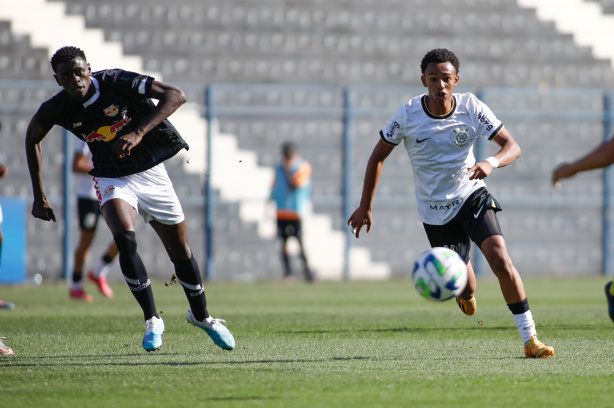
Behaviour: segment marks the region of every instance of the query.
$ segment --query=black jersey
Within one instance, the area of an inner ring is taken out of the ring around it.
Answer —
[[[121,177],[147,170],[173,156],[183,148],[189,148],[178,132],[167,119],[162,122],[144,136],[139,144],[131,149],[130,155],[120,158],[113,152],[113,142],[116,138],[134,131],[143,119],[151,113],[155,106],[150,97],[154,78],[144,75],[119,69],[112,69],[95,72],[91,75],[92,85],[96,87],[96,94],[87,101],[83,103],[74,100],[63,90],[41,105],[36,116],[43,129],[50,130],[53,125],[61,126],[86,142],[91,151],[94,168],[89,173],[94,176],[107,177]]]

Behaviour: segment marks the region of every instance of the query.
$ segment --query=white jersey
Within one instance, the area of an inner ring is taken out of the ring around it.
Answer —
[[[412,98],[408,103],[399,108],[380,133],[380,137],[385,143],[396,146],[403,142],[410,158],[413,170],[416,196],[418,205],[417,218],[425,224],[443,225],[450,221],[459,211],[466,198],[478,189],[486,185],[483,180],[470,180],[466,170],[476,163],[472,147],[479,136],[491,140],[503,126],[488,107],[471,93],[453,94],[453,107],[449,114],[441,116],[431,113],[426,106],[426,94]]]
[[[76,189],[76,194],[78,198],[83,198],[95,200],[99,200],[98,199],[94,185],[94,181],[92,176],[88,174],[84,173],[76,173],[77,182]],[[88,146],[87,143],[77,138],[76,144],[74,149],[74,153],[82,155],[87,157],[91,160],[92,155]]]

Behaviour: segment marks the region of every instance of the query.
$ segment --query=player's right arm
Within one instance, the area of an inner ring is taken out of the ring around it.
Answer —
[[[385,160],[391,153],[395,146],[387,143],[380,139],[374,149],[368,161],[364,179],[361,201],[359,206],[350,217],[347,224],[354,229],[355,235],[358,239],[361,228],[366,225],[366,232],[370,232],[371,220],[371,210],[375,192]]]
[[[32,208],[32,215],[37,218],[47,221],[51,220],[56,221],[54,213],[52,208],[46,197],[43,185],[41,173],[42,149],[40,144],[48,132],[40,124],[36,115],[34,115],[27,129],[25,147],[29,171],[32,183],[34,200]]]

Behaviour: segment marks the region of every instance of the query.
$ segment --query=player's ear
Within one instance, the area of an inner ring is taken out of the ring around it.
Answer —
[[[421,80],[424,87],[427,87],[426,78],[424,75],[421,75]]]
[[[55,73],[53,76],[56,81],[56,82],[59,86],[63,86],[62,85],[59,80],[58,76]]]
[[[88,74],[88,75],[91,74],[92,70],[91,72],[91,67],[89,62],[87,62]]]

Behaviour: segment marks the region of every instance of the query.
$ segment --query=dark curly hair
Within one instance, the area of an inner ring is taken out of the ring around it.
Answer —
[[[458,75],[461,64],[455,54],[451,51],[441,48],[437,48],[439,49],[434,49],[428,52],[423,58],[420,65],[423,76],[429,63],[442,63],[449,62],[453,65]]]
[[[53,56],[50,61],[53,71],[55,72],[58,65],[65,62],[70,61],[78,57],[82,58],[87,61],[84,51],[76,47],[72,46],[66,46],[57,50]]]

